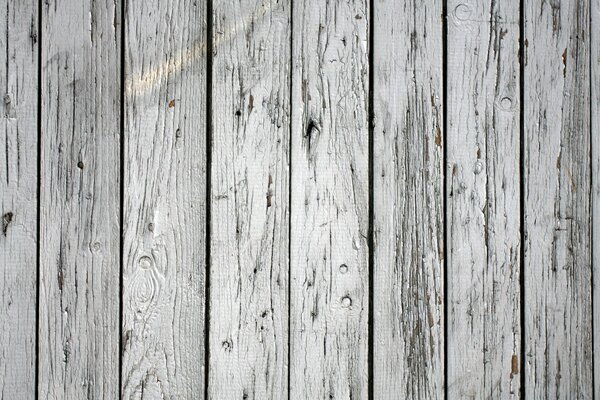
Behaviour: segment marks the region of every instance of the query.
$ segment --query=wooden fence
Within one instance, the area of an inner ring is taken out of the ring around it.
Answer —
[[[0,0],[0,199],[0,399],[575,399],[600,398],[600,0],[168,0]]]

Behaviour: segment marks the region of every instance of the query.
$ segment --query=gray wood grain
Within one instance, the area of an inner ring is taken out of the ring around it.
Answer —
[[[120,152],[119,138],[120,102],[120,18],[120,4],[110,0],[65,0],[42,2],[42,119],[40,195],[40,236],[39,379],[38,395],[40,399],[118,398],[119,365],[119,212]]]
[[[2,121],[0,128],[0,397],[8,399],[34,399],[35,385],[31,384],[35,378],[36,337],[37,223],[37,154],[38,136],[37,132],[38,78],[38,12],[37,1],[16,1],[4,0],[0,2],[0,33],[0,92],[2,99]]]
[[[590,161],[590,27],[589,2],[573,0],[554,2],[537,0],[525,2],[525,56],[524,97],[525,151],[524,155],[525,205],[525,310],[526,398],[592,398],[592,347]]]
[[[213,26],[214,47],[212,97],[211,237],[211,263],[209,397],[216,399],[283,399],[287,398],[288,326],[288,263],[289,209],[290,5],[289,1],[269,1],[245,0],[233,3],[227,0],[216,0],[213,5]]]
[[[187,398],[202,399],[204,395],[204,371],[206,219],[206,2],[190,0],[163,1],[155,0],[128,0],[125,18],[125,114],[123,294],[123,399],[170,399]]]
[[[288,253],[289,219],[290,39],[290,1],[228,0],[214,0],[213,25],[214,48],[212,92],[211,241],[211,254],[209,398],[218,399],[286,399],[288,387],[288,290],[289,258]]]
[[[590,62],[591,70],[591,117],[592,174],[592,243],[593,249],[592,258],[593,264],[592,268],[593,286],[593,330],[594,358],[593,362],[594,370],[594,399],[600,399],[600,337],[598,333],[600,329],[600,0],[591,0],[591,57]]]
[[[448,2],[447,139],[447,210],[448,254],[447,287],[448,321],[447,346],[449,398],[480,399],[487,398],[506,399],[519,397],[521,348],[520,307],[520,163],[519,46],[519,2],[515,0],[495,2],[452,0]]]
[[[374,31],[374,169],[373,173],[374,227],[374,336],[373,340],[374,376],[374,398],[381,399],[403,398],[424,399],[444,398],[443,251],[443,204],[442,59],[442,2],[437,0],[426,4],[413,1],[377,0],[374,5],[373,15]]]
[[[291,252],[290,390],[292,399],[355,399],[367,397],[368,315],[368,242],[368,111],[368,36],[369,8],[366,0],[324,2],[319,0],[293,0],[292,90],[292,157]]]

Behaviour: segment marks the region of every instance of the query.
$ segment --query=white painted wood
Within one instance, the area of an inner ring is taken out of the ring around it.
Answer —
[[[120,4],[111,0],[54,0],[41,2],[42,24],[42,119],[40,195],[40,233],[39,378],[38,397],[44,399],[118,398],[119,390],[119,263],[120,101],[120,14]]]
[[[593,362],[594,370],[594,399],[600,399],[600,336],[597,332],[600,332],[600,0],[591,0],[591,7],[591,71],[591,111],[592,115],[591,124],[592,166],[592,241],[593,251],[592,258],[593,264],[592,268],[593,286],[593,330],[594,334],[592,338],[594,346],[593,350],[594,358]]]
[[[213,11],[212,130],[210,277],[210,330],[209,399],[286,399],[288,387],[288,244],[289,228],[290,30],[290,1],[228,0],[214,0]]]
[[[122,395],[124,399],[202,399],[204,395],[204,372],[206,221],[206,2],[190,0],[163,1],[157,0],[128,0],[125,18],[125,156],[124,160],[123,339]]]
[[[292,399],[361,399],[367,397],[368,381],[368,321],[369,309],[368,286],[368,221],[369,209],[368,158],[369,140],[368,117],[368,23],[370,16],[367,0],[325,2],[318,0],[293,0],[292,94],[292,159],[291,254],[290,389]]]
[[[0,397],[10,399],[34,399],[35,385],[30,384],[35,380],[36,335],[37,225],[37,153],[38,136],[37,132],[38,80],[38,12],[37,1],[19,1],[1,0],[0,5],[2,12],[0,19],[0,55],[0,94],[2,98],[2,122],[0,126],[0,387]]]
[[[374,161],[373,165],[374,237],[374,303],[373,394],[375,399],[435,399],[444,397],[443,244],[442,53],[442,0],[419,4],[412,1],[377,0],[372,11],[374,27]]]
[[[526,394],[527,399],[566,398],[593,398],[592,344],[590,162],[590,26],[589,3],[575,0],[553,1],[535,0],[525,2],[525,56],[524,97],[525,151],[524,155],[525,205],[525,316]]]
[[[447,277],[448,331],[447,335],[448,381],[448,397],[454,399],[519,399],[521,350],[520,303],[520,198],[519,1],[482,2],[474,0],[449,0],[448,5],[447,68],[447,212],[448,264]]]

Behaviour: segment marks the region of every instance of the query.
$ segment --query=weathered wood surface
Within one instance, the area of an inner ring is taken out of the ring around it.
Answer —
[[[525,277],[525,349],[526,363],[525,394],[527,398],[593,398],[592,345],[590,163],[590,2],[573,0],[557,2],[537,1],[526,1],[524,11],[525,48],[524,83],[524,151],[525,263],[523,267]]]
[[[409,1],[381,0],[375,2],[373,13],[374,35],[374,138],[373,170],[374,254],[373,320],[374,324],[373,357],[374,398],[386,399],[401,398],[426,399],[443,398],[444,393],[443,248],[443,188],[442,37],[442,2],[438,0],[425,4]]]
[[[288,326],[289,146],[290,96],[289,91],[290,69],[290,1],[216,0],[213,4],[213,40],[211,164],[210,323],[209,399],[286,399],[288,385]]]
[[[40,399],[118,398],[119,389],[119,277],[120,269],[119,252],[120,112],[120,6],[111,0],[65,0],[41,2],[42,33],[41,134],[39,300],[39,380],[38,395]]]
[[[591,16],[590,20],[591,36],[591,54],[590,58],[591,84],[591,140],[592,152],[591,156],[592,164],[592,218],[592,241],[593,251],[592,256],[593,300],[593,334],[592,338],[594,346],[593,351],[594,357],[593,361],[594,373],[594,399],[600,399],[600,336],[597,332],[600,332],[600,0],[591,0]]]
[[[368,109],[368,27],[370,16],[367,1],[327,2],[316,0],[293,0],[292,92],[291,246],[290,397],[294,399],[319,398],[354,399],[367,397],[368,383],[368,317],[369,313],[368,260],[369,198],[368,194],[369,148]]]
[[[447,316],[448,398],[481,399],[485,398],[506,399],[519,397],[520,377],[520,233],[520,192],[519,43],[519,2],[515,0],[494,2],[452,0],[448,2],[447,39],[447,138],[445,143],[447,151],[447,231],[448,237],[447,266]]]
[[[34,385],[36,364],[36,334],[37,226],[37,202],[38,120],[37,116],[38,94],[38,12],[37,1],[20,1],[2,0],[0,4],[3,14],[0,18],[0,46],[2,50],[0,58],[0,94],[2,98],[2,123],[0,127],[0,245],[0,354],[0,397],[14,399],[32,399],[36,390]]]
[[[600,253],[600,0],[509,0],[484,3],[473,0],[358,0],[336,1],[306,0],[46,0],[0,1],[0,83],[4,118],[0,139],[0,398],[101,399],[208,398],[212,399],[513,398],[600,398]]]
[[[165,1],[153,0],[128,0],[125,18],[125,47],[124,164],[123,333],[122,397],[126,399],[203,398],[205,381],[204,367],[206,236],[206,72],[207,7],[205,2],[190,0]]]

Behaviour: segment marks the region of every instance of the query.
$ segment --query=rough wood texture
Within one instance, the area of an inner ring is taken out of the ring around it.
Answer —
[[[119,61],[120,47],[120,5],[110,0],[65,0],[42,2],[42,119],[40,195],[40,235],[39,380],[38,394],[40,399],[118,398],[119,389],[118,380],[119,368],[119,217],[120,147],[119,142],[120,98],[121,94]]]
[[[122,387],[124,399],[155,399],[204,398],[204,373],[206,218],[206,2],[190,0],[165,1],[155,0],[128,0],[125,18],[125,68],[126,72],[124,190],[123,353]]]
[[[447,285],[448,322],[447,344],[449,398],[474,399],[506,399],[519,397],[520,371],[520,191],[519,55],[519,2],[515,0],[491,2],[452,0],[448,2],[447,139],[447,209],[448,255]]]
[[[36,336],[37,218],[37,150],[38,136],[37,132],[38,46],[38,12],[37,1],[21,1],[1,0],[0,5],[3,14],[0,18],[0,47],[3,51],[0,60],[0,93],[3,97],[2,106],[2,122],[0,129],[0,330],[0,397],[9,399],[30,399],[34,397],[35,386],[31,384],[35,379]]]
[[[355,399],[367,397],[368,313],[368,217],[369,211],[368,186],[368,22],[370,17],[367,0],[325,2],[318,0],[293,0],[292,96],[292,158],[291,277],[290,391],[292,399]]]
[[[444,398],[443,281],[442,262],[443,258],[442,91],[442,2],[437,0],[426,4],[408,0],[377,0],[373,11],[374,35],[374,186],[374,341],[374,399],[406,398],[421,399]]]
[[[594,356],[593,364],[594,368],[594,399],[600,399],[600,337],[597,332],[600,332],[600,0],[591,0],[591,72],[591,111],[592,119],[591,123],[592,165],[592,241],[593,251],[592,258],[593,264],[592,268],[593,286],[593,331],[597,333],[592,337],[594,346],[593,352]]]
[[[213,17],[214,57],[213,63],[212,100],[211,235],[211,267],[209,397],[215,399],[287,399],[288,327],[288,304],[289,168],[290,1],[215,0]]]
[[[592,398],[592,381],[591,238],[590,181],[590,45],[589,2],[573,0],[557,1],[534,0],[525,3],[525,56],[524,97],[525,151],[524,157],[525,201],[525,291],[526,391],[526,398]]]

